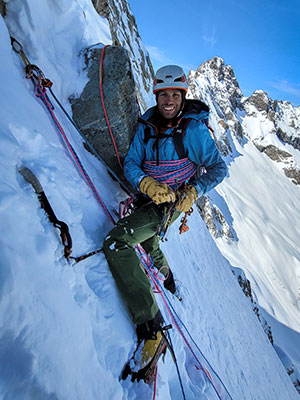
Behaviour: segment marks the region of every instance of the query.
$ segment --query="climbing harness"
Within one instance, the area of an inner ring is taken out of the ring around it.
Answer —
[[[159,165],[161,161],[159,159],[159,141],[164,139],[173,138],[174,145],[177,153],[179,157],[179,159],[186,158],[187,152],[184,147],[183,142],[183,138],[186,128],[188,124],[191,119],[189,118],[185,118],[180,120],[174,128],[173,126],[171,133],[168,134],[164,132],[164,133],[159,132],[157,127],[152,123],[141,118],[139,118],[139,122],[146,124],[144,131],[144,142],[147,144],[150,139],[155,139],[152,148],[155,149],[156,147],[156,164]],[[151,133],[151,126],[155,132],[154,136]]]

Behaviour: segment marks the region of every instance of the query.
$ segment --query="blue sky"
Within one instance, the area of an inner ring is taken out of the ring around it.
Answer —
[[[222,57],[226,63],[232,66],[241,88],[245,96],[251,95],[254,90],[261,89],[267,92],[271,98],[281,100],[288,100],[295,106],[300,105],[300,0],[225,0],[128,0],[129,4],[138,24],[138,28],[144,44],[148,49],[155,69],[166,64],[177,64],[183,66],[187,72],[191,69],[195,69],[206,60],[216,56]]]

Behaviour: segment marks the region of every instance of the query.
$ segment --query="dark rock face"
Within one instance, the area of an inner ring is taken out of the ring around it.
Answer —
[[[284,163],[289,165],[289,167],[283,168],[284,173],[294,184],[299,185],[300,185],[300,170],[294,166],[294,162],[293,157],[289,152],[284,151],[273,145],[263,146],[261,146],[254,142],[259,151],[266,154],[270,159],[276,162],[279,162]]]
[[[300,185],[300,170],[299,170],[296,168],[285,168],[284,171],[285,175],[292,180],[293,183],[297,185]]]
[[[286,133],[280,128],[279,127],[276,133],[279,139],[286,143],[291,144],[295,149],[300,150],[300,138],[291,136]]]
[[[228,241],[232,241],[235,239],[235,235],[225,218],[220,209],[214,204],[210,200],[207,196],[202,196],[196,201],[197,208],[201,216],[210,232],[215,238],[222,237]]]
[[[250,282],[246,277],[245,273],[239,268],[232,267],[232,271],[235,276],[237,277],[239,285],[240,285],[245,296],[249,298],[252,304],[252,308],[262,326],[264,331],[268,338],[271,344],[274,345],[274,339],[272,333],[271,327],[266,320],[262,315],[258,305],[257,304],[254,300],[251,287],[251,283]]]
[[[102,73],[103,91],[104,103],[110,125],[120,158],[122,163],[128,150],[132,138],[136,129],[139,110],[135,93],[135,85],[127,50],[119,46],[109,46],[105,50]],[[96,151],[116,174],[122,175],[122,171],[118,163],[116,153],[113,142],[111,138],[100,96],[100,80],[99,76],[101,53],[102,55],[103,48],[95,48],[85,51],[85,57],[89,79],[80,97],[76,99],[71,99],[72,106],[73,118],[79,128]]]
[[[259,150],[264,153],[270,158],[274,161],[278,162],[282,162],[289,163],[292,161],[293,157],[289,152],[284,151],[273,145],[263,146],[258,145],[254,143]]]
[[[5,0],[0,0],[0,15],[1,13],[2,17],[5,17],[6,13],[6,5],[4,1]]]
[[[266,93],[262,91],[255,91],[246,101],[251,104],[255,106],[256,109],[260,112],[268,112],[270,107],[269,104],[269,99],[267,93]]]
[[[127,0],[91,0],[97,12],[107,20],[109,24],[112,40],[114,45],[122,46],[128,50],[132,68],[136,84],[137,94],[140,105],[145,111],[148,107],[149,95],[150,94],[152,98],[152,88],[154,73],[150,58],[142,42],[134,16],[131,11]]]

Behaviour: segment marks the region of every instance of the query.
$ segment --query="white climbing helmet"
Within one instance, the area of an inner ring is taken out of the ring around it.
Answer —
[[[153,90],[154,94],[161,90],[168,89],[178,89],[184,90],[186,94],[188,90],[188,85],[185,73],[181,67],[174,65],[167,65],[157,70],[154,81]]]

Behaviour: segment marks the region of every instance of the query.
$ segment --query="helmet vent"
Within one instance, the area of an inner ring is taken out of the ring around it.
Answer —
[[[167,65],[160,68],[156,73],[154,78],[153,93],[155,93],[160,90],[173,89],[182,89],[187,94],[188,88],[187,79],[184,72],[182,68],[176,65]]]

